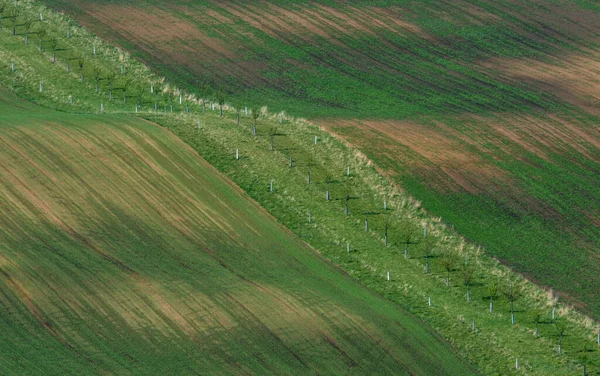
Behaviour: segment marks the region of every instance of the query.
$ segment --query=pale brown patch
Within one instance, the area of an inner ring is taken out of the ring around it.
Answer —
[[[124,5],[91,3],[83,7],[84,11],[118,31],[149,46],[155,45],[161,49],[176,53],[179,48],[186,45],[186,41],[192,40],[201,46],[196,45],[197,52],[202,54],[211,53],[228,58],[236,57],[233,51],[221,40],[208,36],[191,22],[176,17],[157,8],[153,8],[145,10],[138,7]]]
[[[359,8],[348,5],[341,10],[320,4],[312,3],[298,10],[291,10],[265,2],[257,5],[251,4],[238,5],[230,2],[212,2],[252,26],[273,36],[279,36],[284,32],[288,32],[297,37],[307,40],[313,40],[311,34],[331,40],[341,36],[350,35],[356,35],[357,32],[372,35],[376,35],[377,30],[385,29],[398,32],[424,34],[418,26],[405,20],[403,16],[404,11],[398,7],[393,10],[371,7],[365,7]],[[269,6],[267,12],[261,11],[265,6]]]
[[[511,187],[512,180],[505,172],[483,157],[487,155],[496,160],[504,157],[494,149],[498,148],[508,156],[523,160],[528,159],[528,152],[548,161],[550,153],[569,156],[574,150],[591,159],[600,161],[600,128],[563,119],[553,115],[547,115],[540,117],[499,114],[492,116],[466,115],[454,120],[464,122],[465,129],[460,131],[439,121],[428,124],[403,121],[381,120],[327,120],[322,122],[331,133],[350,127],[359,132],[336,132],[349,135],[341,137],[362,150],[376,153],[378,157],[384,157],[404,166],[415,174],[429,178],[428,183],[440,189],[464,190],[471,193],[477,193],[483,190],[499,190],[498,183]],[[383,171],[388,176],[396,171]],[[377,147],[375,152],[372,146],[375,142]]]
[[[407,148],[420,157],[415,159],[396,150],[385,150],[386,154],[397,161],[404,163],[414,171],[425,170],[437,175],[436,179],[431,181],[432,185],[442,188],[446,184],[451,183],[450,187],[461,188],[471,193],[476,193],[480,191],[480,186],[498,180],[508,180],[507,175],[500,169],[484,161],[479,154],[465,150],[461,143],[462,137],[456,132],[442,124],[432,127],[410,122],[392,121],[367,121],[335,121],[327,125],[334,128],[345,127],[355,127],[367,131],[367,135],[372,132],[388,137],[392,141]],[[440,172],[445,173],[446,176],[440,176]],[[350,142],[357,141],[349,137]]]
[[[331,325],[318,314],[317,308],[306,303],[276,287],[253,284],[246,289],[237,289],[226,294],[227,298],[249,312],[272,332],[279,336],[282,341],[297,341],[297,334],[309,338],[313,338],[319,335],[319,331],[331,333]],[[335,321],[334,314],[330,314],[328,318]],[[294,328],[294,332],[288,333],[289,328]],[[336,312],[332,308],[329,312]]]
[[[595,115],[600,115],[600,51],[588,51],[586,54],[579,53],[553,59],[547,62],[531,59],[514,59],[494,58],[478,63],[482,68],[497,70],[501,76],[506,77],[511,83],[526,83],[536,88],[554,95]]]
[[[148,298],[150,307],[156,315],[150,319],[155,323],[156,327],[166,333],[169,333],[168,324],[162,317],[166,317],[174,323],[187,335],[198,334],[215,330],[229,330],[233,328],[237,325],[234,318],[230,317],[226,312],[219,308],[211,298],[203,294],[188,286],[178,286],[180,291],[178,291],[185,299],[176,298],[173,294],[169,293],[158,285],[146,281],[138,283],[137,288],[140,292]],[[138,320],[133,320],[132,322],[135,326]]]

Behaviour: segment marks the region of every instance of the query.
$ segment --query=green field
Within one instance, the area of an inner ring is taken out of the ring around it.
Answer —
[[[600,189],[600,91],[599,57],[600,15],[596,1],[416,1],[381,1],[337,2],[273,1],[266,8],[240,1],[144,1],[129,4],[113,1],[72,1],[48,0],[48,4],[68,12],[97,34],[122,46],[182,87],[210,96],[216,88],[227,90],[230,102],[268,104],[270,109],[315,119],[365,153],[383,172],[420,201],[423,207],[497,258],[540,284],[560,291],[562,298],[597,318],[599,309]]]
[[[239,122],[233,108],[226,104],[223,118],[207,101],[205,113],[202,100],[155,76],[125,53],[106,44],[79,27],[71,27],[72,38],[65,37],[69,18],[49,11],[35,2],[26,2],[21,20],[38,16],[38,10],[45,12],[43,25],[59,43],[56,62],[52,59],[53,53],[44,42],[45,52],[39,53],[37,36],[31,36],[27,46],[19,25],[17,36],[12,36],[8,27],[0,31],[0,78],[5,86],[20,96],[47,107],[74,113],[99,112],[103,105],[105,115],[71,115],[38,109],[27,114],[45,119],[78,117],[99,119],[104,124],[115,118],[128,124],[137,121],[116,113],[130,113],[157,123],[168,129],[233,181],[280,222],[361,283],[393,303],[409,312],[425,321],[483,374],[580,375],[584,364],[591,375],[600,371],[597,343],[598,323],[572,309],[550,291],[543,290],[503,266],[423,210],[420,204],[383,178],[360,151],[350,148],[312,123],[285,116],[281,125],[277,114],[261,111],[255,137],[252,130],[252,120],[242,110]],[[185,209],[190,201],[186,198],[173,216],[160,217],[158,228],[176,226],[179,234],[167,234],[173,242],[186,235]],[[80,56],[84,59],[86,81],[82,82],[79,69],[65,70],[67,59]],[[156,193],[159,204],[168,199],[169,187],[153,184],[141,194]],[[510,305],[505,295],[511,283],[517,296],[512,325]],[[470,287],[471,302],[465,300],[464,270],[473,272]],[[493,313],[489,312],[489,284],[498,285]],[[561,355],[557,353],[558,330],[561,322],[566,323]],[[98,94],[91,76],[94,67],[102,70]],[[109,99],[110,84],[105,79],[110,72],[117,72],[113,90],[113,100]],[[412,235],[407,258],[403,257],[407,232]],[[534,312],[539,311],[539,337],[535,336]],[[177,140],[177,147],[164,151],[168,156],[176,150],[189,150]],[[449,273],[444,268],[446,258],[455,258]],[[273,267],[275,259],[268,257],[257,261]],[[139,152],[131,163],[147,162]],[[277,132],[271,149],[269,134],[276,128]],[[126,94],[123,88],[129,78],[133,82]],[[423,225],[427,226],[427,239],[423,241]],[[171,175],[176,169],[165,167],[164,172]],[[388,223],[388,245],[383,234]],[[17,105],[25,109],[30,107],[20,100]],[[556,308],[556,321],[551,318],[552,308]],[[72,164],[81,157],[70,154]],[[92,55],[92,45],[97,47],[97,56]],[[68,154],[62,141],[59,150]],[[143,231],[152,240],[155,236],[149,231]],[[10,61],[15,62],[15,71],[10,70]],[[160,92],[151,95],[151,85]],[[160,246],[170,244],[161,237]],[[325,200],[328,186],[331,200]],[[121,138],[114,146],[126,144]],[[200,222],[205,216],[194,213]],[[426,248],[432,251],[426,259]],[[349,210],[345,216],[345,201]],[[365,219],[370,222],[365,230]],[[429,273],[424,272],[428,262]]]
[[[316,373],[385,374],[473,374],[424,324],[356,284],[286,230],[172,134],[148,122],[121,116],[70,115],[32,106],[0,90],[0,160],[0,210],[0,259],[1,323],[0,366],[3,374],[248,374],[312,374]]]

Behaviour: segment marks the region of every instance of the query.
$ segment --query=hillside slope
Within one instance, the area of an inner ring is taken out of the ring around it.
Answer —
[[[122,46],[176,82],[209,95],[203,84],[230,91],[231,102],[266,103],[272,108],[314,119],[359,148],[399,185],[422,202],[422,206],[493,255],[541,285],[561,291],[561,297],[598,318],[600,224],[600,106],[600,9],[597,2],[583,0],[558,2],[543,0],[520,2],[512,0],[426,1],[319,1],[267,1],[260,4],[238,1],[143,1],[135,3],[46,0],[56,8],[67,11],[96,33]]]
[[[474,374],[423,323],[364,289],[324,260],[231,185],[192,150],[169,132],[148,122],[124,116],[70,115],[31,105],[0,89],[0,213],[0,329],[4,340],[0,342],[0,367],[2,374],[289,374]]]

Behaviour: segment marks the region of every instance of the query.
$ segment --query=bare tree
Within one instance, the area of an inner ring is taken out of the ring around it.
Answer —
[[[15,7],[13,8],[12,8],[7,12],[7,16],[3,18],[5,18],[9,19],[12,25],[12,35],[16,37],[16,29],[18,18],[20,15],[20,11]]]
[[[225,102],[226,98],[226,94],[223,90],[219,89],[215,94],[215,97],[220,107],[220,118],[224,117],[223,116],[223,106]]]
[[[198,92],[201,98],[203,109],[203,113],[206,113],[206,97],[208,97],[210,92],[210,88],[206,83],[200,82],[198,84]]]
[[[494,300],[497,296],[498,292],[498,284],[494,281],[488,285],[488,291],[490,302],[489,309],[491,314],[493,311],[493,298]]]
[[[350,186],[347,180],[346,180],[344,188],[345,211],[345,215],[348,216],[349,214],[349,201],[352,197],[352,194]]]
[[[387,247],[388,244],[388,231],[391,225],[391,223],[389,217],[386,217],[384,221],[384,242]]]
[[[413,227],[409,224],[407,223],[406,225],[402,227],[401,234],[402,240],[403,240],[405,244],[405,249],[404,256],[407,260],[408,258],[408,246],[411,242],[414,234]]]
[[[558,339],[558,355],[562,354],[562,340],[567,328],[567,324],[565,320],[563,319],[556,319],[554,323],[555,329]]]
[[[441,263],[447,273],[446,280],[446,287],[450,287],[450,273],[456,266],[458,262],[458,258],[452,253],[448,252],[446,252],[441,260]]]
[[[531,312],[532,319],[535,325],[535,336],[538,337],[539,333],[539,324],[541,320],[542,315],[540,311],[536,309]]]
[[[237,127],[238,126],[240,126],[240,118],[242,109],[242,105],[240,102],[236,102],[234,106],[235,106],[236,118]]]
[[[55,64],[56,60],[56,52],[58,49],[58,42],[57,38],[52,38],[50,41],[50,47],[53,53],[53,61]]]
[[[509,287],[503,291],[503,293],[509,302],[510,304],[511,319],[511,323],[513,324],[515,323],[514,306],[514,302],[519,299],[521,295],[519,290],[515,288],[514,289],[513,282],[509,283]]]
[[[273,151],[274,151],[274,141],[275,137],[277,134],[277,127],[271,127],[269,131],[270,146],[270,150]]]
[[[256,136],[257,136],[257,119],[259,118],[260,114],[259,110],[255,107],[254,106],[251,110],[251,116],[253,120],[253,135]]]
[[[143,86],[141,85],[137,85],[135,88],[135,93],[137,101],[136,103],[136,107],[137,109],[141,108],[143,100],[143,95],[145,90]]]
[[[43,27],[39,27],[41,28],[37,31],[37,33],[39,40],[39,51],[42,52],[43,52],[43,46],[44,38],[46,37],[47,33],[46,29],[43,28]]]
[[[82,57],[78,57],[80,58],[77,58],[77,63],[80,73],[81,81],[82,83],[85,82],[84,70],[84,66],[85,62],[83,58]]]
[[[314,164],[314,160],[312,155],[309,155],[309,157],[306,165],[307,167],[307,184],[310,185],[311,183],[311,166],[315,165]]]
[[[161,82],[157,82],[153,84],[154,100],[155,107],[155,111],[158,111],[158,96],[162,91],[162,84]]]
[[[583,376],[588,376],[587,369],[588,358],[589,358],[587,345],[588,344],[584,343],[580,352],[578,355],[578,358],[583,368]]]
[[[34,21],[32,20],[26,20],[23,24],[23,25],[25,29],[25,43],[28,44],[29,40],[29,34],[33,25]]]
[[[129,78],[128,78],[124,80],[122,85],[123,97],[123,104],[126,105],[127,103],[127,92],[133,83],[133,79]]]
[[[328,170],[325,173],[325,177],[326,195],[326,200],[329,201],[330,199],[330,194],[329,185],[332,181],[332,177]]]
[[[99,91],[99,82],[103,79],[101,78],[102,72],[99,67],[94,67],[92,71],[92,73],[95,83],[95,92],[98,93]]]
[[[470,290],[470,286],[473,280],[474,273],[473,269],[465,265],[461,271],[461,274],[463,282],[467,289],[467,301],[470,302],[471,300]]]
[[[112,95],[114,87],[115,80],[116,74],[113,72],[109,72],[106,76],[106,78],[105,79],[108,85],[109,91],[109,100],[111,100],[113,99],[113,95]]]
[[[434,249],[435,242],[432,237],[428,237],[424,239],[423,244],[425,255],[425,262],[426,260],[425,271],[427,275],[429,272],[429,259],[431,256]]]

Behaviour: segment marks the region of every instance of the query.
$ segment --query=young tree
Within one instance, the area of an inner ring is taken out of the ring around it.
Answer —
[[[493,298],[494,300],[497,296],[498,292],[498,284],[494,281],[488,285],[488,291],[490,302],[490,307],[489,305],[490,313],[494,312],[493,311]]]
[[[310,185],[311,181],[311,166],[315,165],[314,164],[313,156],[311,155],[310,154],[306,165],[307,167],[307,184]]]
[[[532,320],[534,322],[535,326],[535,337],[538,337],[539,333],[539,324],[541,321],[542,314],[541,313],[539,310],[536,309],[531,312]]]
[[[414,234],[413,227],[408,223],[406,223],[403,227],[401,231],[401,237],[405,244],[405,250],[404,255],[405,259],[408,259],[408,246],[411,242]]]
[[[562,354],[562,343],[563,337],[566,331],[567,327],[566,321],[563,319],[556,319],[554,323],[555,329],[558,339],[558,355]]]
[[[114,87],[115,80],[116,74],[113,72],[109,72],[106,76],[105,80],[106,80],[109,90],[109,100],[111,100],[113,99],[113,95],[112,95]]]
[[[426,274],[429,274],[429,259],[431,256],[434,249],[435,243],[435,242],[432,237],[428,237],[424,239],[423,244],[425,256],[426,265],[425,266],[425,270]]]
[[[329,171],[326,170],[325,173],[325,177],[326,195],[326,201],[329,201],[330,199],[330,194],[329,185],[332,181],[332,176]]]
[[[162,87],[162,82],[155,82],[153,85],[155,111],[158,111],[158,96],[162,91],[163,85]]]
[[[388,231],[391,226],[391,222],[389,218],[390,217],[386,217],[384,221],[384,242],[387,247],[388,243]]]
[[[277,127],[271,127],[269,131],[270,146],[270,150],[273,151],[274,151],[274,141],[275,137],[277,134]]]
[[[511,319],[511,323],[513,324],[515,323],[514,308],[514,302],[520,298],[520,293],[518,289],[514,288],[512,281],[509,285],[508,289],[504,289],[503,293],[509,302],[510,303]]]
[[[25,29],[25,43],[28,44],[29,38],[29,34],[33,25],[34,21],[32,20],[26,20],[23,24],[23,25]]]
[[[234,106],[235,108],[236,116],[236,120],[237,126],[240,126],[240,119],[242,108],[242,106],[240,102],[236,102]]]
[[[224,117],[223,116],[223,106],[225,102],[226,98],[226,94],[223,90],[219,89],[215,94],[215,97],[220,107],[220,118]]]
[[[457,257],[452,253],[448,252],[446,252],[441,260],[441,263],[443,267],[446,271],[447,272],[446,281],[446,287],[449,287],[449,282],[450,272],[455,268],[458,261]]]
[[[470,290],[470,286],[473,280],[474,273],[473,269],[467,266],[464,266],[461,271],[461,275],[463,282],[467,289],[467,301],[469,302],[471,301]]]
[[[133,79],[129,78],[128,78],[124,80],[122,85],[123,97],[123,104],[126,105],[127,103],[127,92],[133,83]]]
[[[43,52],[43,46],[44,38],[46,37],[47,33],[46,29],[42,27],[41,26],[37,32],[37,33],[39,40],[39,51],[42,52]]]
[[[142,85],[137,85],[135,91],[137,100],[137,104],[136,105],[138,109],[141,108],[143,100],[144,88]]]
[[[587,345],[588,344],[584,343],[581,350],[578,355],[578,358],[583,368],[583,376],[588,376],[587,372],[587,368],[588,358],[589,358]]]
[[[57,38],[52,38],[50,41],[50,47],[53,53],[53,61],[55,64],[56,60],[56,52],[58,49],[58,42]]]
[[[202,82],[198,82],[197,84],[198,90],[202,103],[203,109],[203,113],[206,113],[206,99],[209,95],[210,91],[210,88],[206,83]]]
[[[349,201],[352,197],[351,194],[352,194],[350,186],[348,181],[347,179],[344,185],[344,190],[345,210],[345,215],[348,216],[349,214]]]
[[[81,81],[82,83],[85,82],[84,70],[84,66],[85,62],[83,58],[84,57],[81,57],[77,58],[77,63],[80,73]]]
[[[255,107],[252,107],[251,112],[251,116],[253,120],[253,135],[256,136],[257,136],[257,119],[259,118],[260,114],[259,110]]]
[[[98,93],[99,91],[99,82],[103,79],[101,78],[102,72],[99,67],[94,67],[92,71],[92,73],[95,83],[95,92]]]
[[[19,15],[20,17],[20,12],[17,7],[13,7],[7,12],[7,16],[5,18],[9,19],[12,25],[12,35],[16,37],[16,28],[18,20]]]

